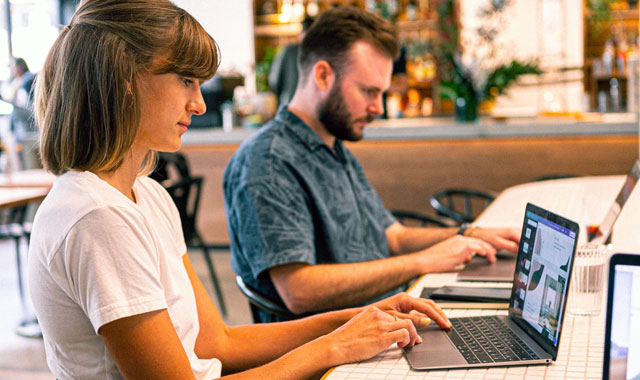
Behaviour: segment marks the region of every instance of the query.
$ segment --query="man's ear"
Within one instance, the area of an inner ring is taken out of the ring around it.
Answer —
[[[317,89],[322,92],[326,92],[330,91],[335,81],[335,72],[327,61],[321,60],[316,63],[313,68],[313,78]]]

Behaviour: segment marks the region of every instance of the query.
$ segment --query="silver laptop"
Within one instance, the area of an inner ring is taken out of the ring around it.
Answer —
[[[624,205],[630,196],[640,177],[640,161],[637,160],[634,164],[615,200],[599,226],[587,226],[588,235],[587,240],[597,244],[603,244],[608,243],[614,225]]]
[[[611,257],[609,265],[609,277],[607,304],[603,373],[603,380],[619,380],[640,379],[640,255],[624,254],[616,254]]]
[[[431,325],[418,331],[425,343],[403,350],[411,368],[418,370],[451,369],[539,364],[547,364],[556,359],[561,333],[573,260],[576,248],[579,229],[578,224],[529,203],[526,207],[523,228],[516,266],[517,273],[513,281],[508,315],[452,318],[453,329],[446,331]]]
[[[512,282],[515,269],[515,255],[505,252],[498,252],[498,262],[491,264],[483,256],[475,256],[458,275],[458,281],[469,281]],[[613,203],[599,226],[587,226],[587,241],[597,244],[603,244],[608,243],[615,223],[624,205],[630,196],[640,177],[640,161],[636,161],[626,178],[624,183]]]

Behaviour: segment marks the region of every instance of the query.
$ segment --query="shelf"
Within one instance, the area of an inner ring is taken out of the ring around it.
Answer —
[[[262,37],[270,37],[293,36],[297,36],[301,33],[302,29],[302,25],[299,23],[288,23],[284,24],[254,25],[254,32],[255,36]]]
[[[599,81],[608,81],[612,79],[623,80],[628,80],[628,76],[624,74],[622,75],[597,75],[593,76],[594,80]]]
[[[428,20],[403,21],[396,21],[396,26],[399,32],[410,32],[417,31],[432,30],[437,28],[437,20],[432,19]]]
[[[422,81],[410,80],[408,83],[408,87],[412,88],[421,89],[430,89],[434,87],[434,80],[428,81]]]
[[[638,8],[633,8],[635,9],[623,10],[611,10],[610,13],[612,22],[613,21],[635,20],[636,21],[638,20],[639,14]]]
[[[609,10],[610,19],[609,21],[613,21],[638,20],[639,12],[638,8],[634,8],[626,10]],[[590,16],[593,12],[587,10],[585,12],[585,16]]]

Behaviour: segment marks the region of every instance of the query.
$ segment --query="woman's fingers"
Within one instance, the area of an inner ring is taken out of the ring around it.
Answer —
[[[451,327],[451,325],[444,311],[435,304],[432,300],[428,299],[412,297],[403,292],[399,308],[388,311],[389,314],[397,316],[398,318],[411,320],[415,326],[420,327],[426,326],[432,321],[436,323],[441,327],[447,329]]]

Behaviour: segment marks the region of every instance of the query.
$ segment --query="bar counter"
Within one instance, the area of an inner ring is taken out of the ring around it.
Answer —
[[[579,119],[572,117],[534,117],[501,119],[489,118],[483,118],[477,123],[460,123],[454,122],[452,117],[445,117],[375,120],[365,130],[365,140],[375,141],[388,140],[441,139],[463,139],[550,136],[583,136],[606,135],[638,135],[638,125],[634,114],[621,113],[619,114],[582,114]],[[235,127],[229,132],[224,131],[219,126],[210,128],[191,129],[183,137],[183,145],[218,144],[239,144],[257,130]]]
[[[388,208],[410,210],[433,213],[428,200],[434,192],[443,188],[456,187],[490,190],[498,192],[510,186],[528,182],[537,177],[553,174],[598,175],[627,174],[638,156],[638,124],[633,114],[587,115],[582,120],[566,117],[515,118],[506,120],[482,119],[480,123],[455,123],[452,118],[376,120],[365,131],[365,138],[359,142],[345,144],[361,162],[370,181]],[[226,242],[228,238],[224,216],[222,188],[222,175],[225,166],[241,142],[256,131],[237,128],[225,133],[221,128],[190,129],[183,137],[183,151],[189,159],[194,173],[205,177],[199,217],[199,228],[208,242]]]

